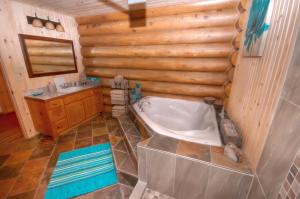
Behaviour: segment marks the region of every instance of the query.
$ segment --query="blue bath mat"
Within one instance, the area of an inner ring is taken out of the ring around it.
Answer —
[[[64,199],[73,197],[89,193],[94,191],[117,183],[118,179],[115,169],[112,154],[111,148],[109,143],[102,144],[88,147],[75,150],[69,152],[61,153],[58,158],[57,164],[51,177],[45,197],[47,199]]]

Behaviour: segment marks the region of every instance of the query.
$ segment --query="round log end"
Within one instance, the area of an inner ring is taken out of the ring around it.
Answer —
[[[237,34],[237,35],[233,41],[233,46],[237,49],[241,48],[240,47],[240,45],[242,34],[243,33],[241,33]]]
[[[242,14],[241,14],[239,19],[235,26],[236,26],[236,29],[240,32],[244,30],[246,23],[247,18],[247,14],[246,12]]]
[[[232,83],[229,83],[225,85],[224,91],[226,96],[229,97],[231,90]]]
[[[236,51],[231,55],[231,59],[230,59],[232,64],[235,66],[237,65],[238,53],[238,51]]]
[[[232,82],[233,80],[234,72],[235,68],[233,66],[228,72],[227,74],[228,76],[229,81]]]
[[[247,0],[240,0],[239,7],[243,8],[242,9],[246,11],[248,6],[248,2],[250,1]]]
[[[225,97],[223,100],[223,106],[225,107],[225,111],[227,109],[229,102],[229,97]]]
[[[245,9],[241,2],[238,4],[238,10],[240,13],[244,13],[246,11],[246,7]]]

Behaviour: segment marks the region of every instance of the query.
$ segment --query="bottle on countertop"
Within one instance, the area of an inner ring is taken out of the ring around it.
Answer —
[[[53,94],[57,92],[57,90],[55,84],[49,81],[47,85],[48,92],[51,94]]]

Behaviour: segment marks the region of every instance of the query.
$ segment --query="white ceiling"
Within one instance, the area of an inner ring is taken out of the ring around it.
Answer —
[[[42,8],[59,12],[65,14],[75,16],[79,16],[92,15],[108,13],[112,12],[125,11],[128,9],[127,0],[13,0],[20,2],[28,4]],[[196,2],[200,0],[147,0],[147,7],[156,7],[172,5],[180,4],[190,2]]]

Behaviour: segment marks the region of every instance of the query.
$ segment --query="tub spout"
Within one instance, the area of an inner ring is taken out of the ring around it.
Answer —
[[[148,101],[142,101],[142,100],[138,102],[138,106],[141,112],[144,112],[144,108],[143,110],[144,106],[145,103],[150,105],[151,103]]]
[[[217,98],[211,97],[206,97],[205,96],[204,101],[206,104],[213,105],[215,103],[216,99]]]

